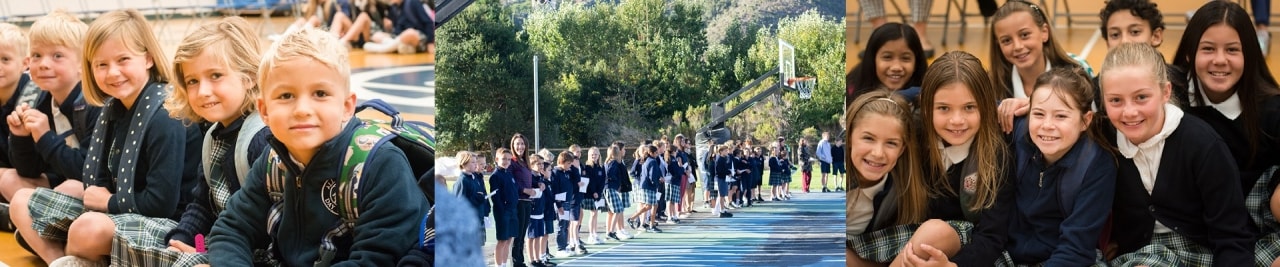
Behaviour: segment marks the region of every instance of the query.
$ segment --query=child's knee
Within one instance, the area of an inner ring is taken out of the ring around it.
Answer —
[[[97,212],[88,212],[83,214],[73,221],[68,230],[68,239],[76,239],[88,241],[94,241],[109,240],[114,236],[115,224],[106,214]]]

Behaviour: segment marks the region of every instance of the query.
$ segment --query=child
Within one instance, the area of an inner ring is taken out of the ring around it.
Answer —
[[[920,225],[896,260],[896,264],[906,262],[921,264],[926,257],[929,261],[952,262],[967,266],[990,265],[1000,255],[1005,243],[1014,193],[1009,181],[1011,159],[996,119],[996,107],[992,104],[1000,98],[1000,92],[995,89],[976,57],[964,52],[950,52],[941,56],[926,74],[920,101],[923,120],[929,127],[924,130],[923,153],[927,153],[924,170],[927,183],[921,187],[908,189],[929,192],[929,220]]]
[[[1191,85],[1189,91],[1173,91],[1189,100],[1184,111],[1204,121],[1222,137],[1238,168],[1240,184],[1255,225],[1261,230],[1257,248],[1257,265],[1271,265],[1280,255],[1280,247],[1274,246],[1280,227],[1270,210],[1280,208],[1274,205],[1268,210],[1264,201],[1277,198],[1274,193],[1277,181],[1272,179],[1280,160],[1280,109],[1280,87],[1271,73],[1258,43],[1251,41],[1256,34],[1243,8],[1236,4],[1227,2],[1210,2],[1201,7],[1189,24],[1179,46],[1174,65],[1187,71],[1186,81]]]
[[[1177,106],[1167,103],[1173,94],[1163,69],[1163,58],[1152,46],[1141,44],[1123,44],[1109,51],[1102,69],[1101,81],[1104,101],[1111,124],[1115,129],[1116,142],[1120,155],[1113,214],[1115,227],[1110,238],[1117,246],[1112,264],[1127,266],[1140,264],[1154,266],[1188,265],[1243,266],[1253,264],[1255,237],[1250,228],[1248,213],[1244,206],[1239,173],[1227,147],[1209,125],[1197,117],[1184,114]]]
[[[474,154],[468,151],[459,151],[456,156],[460,167],[462,168],[462,172],[456,183],[454,184],[453,193],[461,199],[464,199],[471,207],[477,211],[479,221],[483,221],[483,217],[490,213],[490,206],[485,200],[488,191],[486,189],[480,173],[477,173],[477,167]],[[480,230],[482,234],[480,237],[482,244],[484,238],[483,229]],[[480,228],[485,227],[480,224]]]
[[[1108,47],[1116,47],[1122,43],[1132,42],[1149,44],[1154,47],[1159,47],[1163,41],[1163,33],[1165,26],[1162,20],[1163,17],[1157,5],[1149,0],[1114,0],[1107,2],[1100,14],[1102,24],[1100,29],[1103,33],[1102,37],[1106,42]]]
[[[853,68],[850,74],[850,82],[845,103],[851,104],[853,100],[862,94],[883,88],[896,91],[907,97],[908,101],[914,102],[919,93],[919,87],[927,67],[927,63],[919,36],[914,28],[898,23],[888,23],[875,29],[868,40],[866,49],[873,58],[866,58]]]
[[[526,231],[518,228],[516,204],[519,199],[519,189],[514,178],[509,171],[512,155],[506,148],[499,148],[494,153],[496,168],[489,179],[490,191],[495,224],[495,233],[497,242],[494,255],[496,266],[509,266],[512,253],[512,238],[517,236],[516,231]]]
[[[1006,246],[1008,256],[1004,259],[1009,267],[1018,264],[1056,266],[1071,266],[1106,265],[1096,261],[1101,255],[1097,248],[1115,193],[1116,162],[1097,127],[1093,127],[1094,117],[1088,106],[1094,102],[1092,83],[1081,69],[1052,69],[1039,77],[1030,99],[1030,115],[1019,121],[1011,142],[1016,164],[1013,183],[1016,201],[1009,227],[1009,241]]]
[[[1049,20],[1040,6],[1023,1],[1007,1],[995,14],[991,24],[992,30],[990,51],[991,69],[990,78],[995,84],[997,92],[1003,94],[1002,98],[1027,99],[1037,76],[1051,68],[1066,67],[1085,68],[1091,77],[1093,74],[1087,63],[1065,52],[1053,37]]]
[[[420,53],[425,52],[434,54],[435,49],[434,44],[436,23],[430,14],[434,12],[429,5],[420,0],[386,0],[390,8],[390,16],[395,18],[391,32],[374,32],[370,39],[372,42],[366,43],[362,48],[366,51],[376,53],[383,53],[398,52],[402,54]]]
[[[533,165],[529,165],[535,182],[544,185],[540,193],[542,197],[535,202],[535,207],[542,206],[545,216],[542,220],[542,224],[546,235],[538,240],[538,251],[530,250],[531,259],[535,261],[539,261],[544,265],[552,266],[554,264],[549,261],[550,257],[549,244],[551,240],[550,236],[557,233],[556,222],[559,221],[560,214],[564,213],[564,207],[558,205],[554,195],[557,191],[556,187],[558,186],[552,179],[552,164],[544,159],[550,159],[550,157],[543,157],[541,153],[530,155],[529,158],[538,158],[539,164],[535,170]],[[551,153],[547,150],[543,149],[541,152]]]
[[[713,171],[715,188],[716,194],[713,200],[712,213],[717,215],[721,218],[725,218],[732,217],[732,213],[728,212],[728,199],[730,191],[727,179],[732,175],[732,162],[729,156],[731,147],[728,143],[717,146],[715,157],[711,160],[712,164],[710,169]]]
[[[846,111],[845,128],[849,129],[845,137],[851,145],[847,148],[851,165],[854,170],[848,183],[851,190],[846,192],[847,260],[856,266],[875,265],[859,256],[874,254],[866,251],[877,248],[898,249],[902,245],[897,243],[886,246],[879,245],[890,241],[877,233],[888,233],[891,226],[913,224],[924,221],[926,213],[926,192],[918,190],[912,191],[907,189],[918,186],[922,181],[919,156],[915,153],[918,142],[914,141],[916,127],[911,106],[903,96],[887,90],[878,90],[864,94],[854,101]]]
[[[681,196],[683,183],[682,179],[684,172],[682,165],[683,163],[676,153],[674,145],[667,145],[667,150],[662,160],[666,163],[664,171],[667,181],[666,186],[667,190],[665,191],[667,202],[666,213],[668,216],[666,220],[668,224],[677,224],[679,220],[678,204],[682,201]]]
[[[535,205],[530,212],[530,223],[526,233],[526,244],[531,244],[525,248],[526,258],[533,259],[530,263],[531,266],[547,266],[539,258],[540,254],[545,250],[547,230],[545,218],[546,205]],[[549,196],[550,188],[551,184],[547,178],[541,174],[543,166],[541,156],[535,155],[531,155],[528,162],[534,173],[533,177],[537,180],[536,193],[530,197],[536,201],[542,200],[543,196]]]
[[[588,190],[582,203],[583,207],[591,212],[591,217],[589,227],[588,225],[590,235],[585,242],[592,245],[599,244],[603,242],[597,234],[598,217],[601,211],[607,211],[604,201],[604,194],[603,190],[606,182],[605,169],[601,157],[599,149],[591,146],[588,150],[588,159],[583,171],[585,176],[589,177]]]
[[[751,167],[752,179],[750,187],[751,187],[750,193],[748,197],[751,202],[756,203],[763,201],[760,194],[760,189],[762,185],[765,161],[764,155],[762,147],[754,147],[750,163]]]
[[[556,160],[557,165],[551,171],[551,178],[557,206],[562,209],[558,223],[559,231],[557,238],[558,250],[556,257],[568,257],[563,255],[571,255],[578,251],[577,233],[573,228],[580,218],[579,207],[581,194],[578,194],[578,187],[583,186],[578,175],[572,168],[574,157],[568,150],[560,153]]]
[[[342,10],[346,13],[339,13],[335,14],[334,21],[330,29],[331,33],[335,34],[341,40],[352,45],[352,47],[362,47],[366,41],[370,39],[370,34],[376,32],[382,32],[385,25],[386,13],[376,0],[338,0],[338,5],[343,5]]]
[[[799,161],[799,169],[802,175],[802,192],[809,193],[809,188],[812,176],[811,174],[812,170],[813,153],[810,150],[807,144],[807,139],[803,137],[798,138],[796,160]],[[791,195],[789,192],[789,186],[783,189],[788,191],[785,198],[789,199]]]
[[[8,127],[4,129],[9,142],[0,142],[0,147],[7,147],[7,153],[0,153],[0,166],[12,166],[15,171],[4,171],[0,178],[0,192],[6,200],[13,201],[18,189],[44,187],[73,196],[83,196],[82,170],[84,157],[80,144],[88,144],[93,127],[100,112],[99,107],[86,107],[80,92],[80,52],[87,25],[64,11],[59,10],[37,20],[31,27],[31,37],[29,41],[18,27],[10,24],[0,24],[0,71],[4,72],[3,77],[11,77],[0,88],[9,92],[0,94],[8,97],[0,108],[0,115],[6,116]],[[24,119],[28,113],[32,123],[31,127],[27,127]],[[36,138],[45,140],[42,146],[36,147]],[[22,73],[29,65],[31,75]],[[33,131],[39,134],[32,138]],[[45,158],[53,159],[46,163]]]
[[[827,185],[828,177],[831,173],[833,160],[832,155],[832,145],[829,139],[829,132],[825,131],[821,133],[821,138],[816,148],[815,153],[819,162],[822,186],[822,192],[831,192]]]
[[[323,194],[324,188],[333,186],[352,138],[352,134],[361,122],[353,116],[356,97],[348,87],[349,73],[346,48],[334,37],[318,30],[304,29],[285,36],[265,53],[258,73],[263,95],[258,103],[259,111],[272,133],[270,154],[256,163],[240,192],[234,195],[212,230],[209,248],[212,261],[229,265],[246,266],[251,264],[251,245],[259,240],[291,240],[271,244],[273,259],[284,265],[331,264],[354,260],[373,265],[392,265],[413,245],[414,237],[403,234],[415,231],[415,223],[427,210],[425,197],[414,188],[414,177],[402,152],[394,146],[381,146],[377,153],[370,152],[369,166],[364,166],[361,176],[370,178],[355,181],[362,192],[359,201],[360,220],[342,234],[338,213],[324,203],[335,201],[334,194]],[[269,224],[267,207],[273,206],[264,181],[268,171],[297,182],[297,187],[285,186],[278,221]],[[315,247],[322,242],[333,246]],[[285,228],[268,227],[277,223]]]
[[[782,186],[784,186],[784,181],[786,173],[783,158],[785,157],[783,150],[780,145],[774,145],[771,149],[771,155],[768,160],[768,165],[770,169],[770,177],[769,184],[771,187],[771,201],[781,201],[782,195]]]
[[[834,191],[840,192],[845,190],[843,186],[846,171],[844,159],[845,159],[845,152],[844,150],[845,144],[843,139],[835,139],[832,145],[831,153],[832,159],[832,175],[834,179],[833,183],[835,187]]]
[[[170,67],[150,27],[143,16],[135,10],[112,11],[96,19],[89,27],[84,41],[83,80],[93,82],[84,84],[84,98],[90,105],[103,106],[102,114],[93,132],[83,170],[85,187],[83,199],[44,188],[19,190],[17,200],[30,196],[29,204],[16,213],[30,215],[17,224],[32,226],[23,230],[29,245],[47,262],[58,258],[60,262],[101,262],[112,252],[127,253],[130,248],[166,245],[164,233],[176,226],[176,221],[192,198],[191,191],[198,179],[199,127],[183,127],[182,123],[169,117],[169,112],[161,107],[167,91],[166,76]],[[133,255],[114,255],[113,264],[130,265],[127,259]]]
[[[609,210],[606,229],[608,232],[607,237],[618,241],[622,241],[631,238],[626,233],[622,223],[622,219],[625,210],[629,205],[627,198],[621,191],[621,185],[628,178],[626,172],[626,166],[622,162],[621,156],[624,153],[620,146],[615,145],[607,147],[605,168],[606,178],[604,192],[606,196],[606,204]]]

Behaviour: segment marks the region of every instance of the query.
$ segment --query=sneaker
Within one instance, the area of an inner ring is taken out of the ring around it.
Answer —
[[[589,254],[589,251],[584,247],[586,246],[578,246],[576,252],[576,253],[580,255],[584,255]]]
[[[569,248],[568,249],[568,253],[573,257],[580,256],[584,254],[584,253],[581,252],[581,249],[578,249],[571,247]]]
[[[536,267],[546,267],[548,266],[539,261],[534,261],[528,264],[530,265],[527,266]]]
[[[1267,56],[1269,51],[1269,47],[1270,35],[1268,31],[1257,31],[1258,42],[1259,41],[1263,56]]]
[[[0,203],[0,231],[7,232],[15,232],[17,227],[11,222],[9,214],[9,203]]]
[[[542,263],[544,266],[551,267],[557,266],[557,264],[552,262],[548,260],[543,260],[545,261],[541,261],[541,265]]]
[[[842,187],[836,187],[836,189],[835,189],[837,192],[844,191],[844,188]]]
[[[621,241],[625,241],[630,239],[634,237],[630,235],[630,234],[624,231],[623,231],[616,233],[616,235],[620,242]]]
[[[590,235],[585,241],[586,244],[590,245],[594,245],[599,244],[601,243],[598,236],[596,235]]]
[[[570,257],[573,255],[568,251],[563,250],[559,250],[554,253],[554,257],[557,258],[565,258]]]
[[[720,219],[721,218],[726,218],[733,217],[733,214],[728,212],[723,212],[719,214]]]
[[[629,227],[633,229],[638,228],[639,222],[635,219],[627,219],[626,222],[627,222]]]
[[[827,187],[823,187],[822,190],[823,193],[831,192],[832,191],[827,188]]]
[[[107,266],[106,262],[97,262],[91,261],[86,259],[73,256],[65,256],[55,260],[51,262],[48,266],[55,267],[103,267]]]
[[[604,242],[604,240],[600,239],[599,236],[595,235],[592,235],[591,237],[596,244],[603,244]]]
[[[611,232],[606,235],[607,238],[612,239],[617,241],[621,241],[621,240],[617,235],[616,233]]]
[[[653,226],[647,229],[647,230],[654,233],[662,233],[663,231],[659,228],[655,226]]]

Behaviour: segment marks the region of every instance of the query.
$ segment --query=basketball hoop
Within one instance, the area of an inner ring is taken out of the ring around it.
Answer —
[[[788,79],[787,86],[797,90],[801,99],[810,99],[812,95],[812,91],[816,84],[816,77],[801,76],[803,77],[799,77]]]

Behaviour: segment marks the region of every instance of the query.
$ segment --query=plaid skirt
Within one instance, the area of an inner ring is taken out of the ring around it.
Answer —
[[[1154,234],[1149,244],[1135,251],[1121,255],[1111,261],[1112,266],[1134,266],[1138,265],[1155,266],[1210,266],[1213,262],[1213,252],[1209,249],[1197,244],[1175,232]]]
[[[921,224],[909,224],[905,225],[899,225],[854,236],[847,236],[847,246],[858,256],[869,261],[881,263],[888,263],[894,260],[920,225]],[[973,229],[973,224],[968,221],[945,221],[958,232],[962,245],[969,244],[970,240],[970,235]]]
[[[597,205],[597,199],[584,198],[580,206],[583,211],[607,211],[607,206],[602,201],[600,205]],[[600,200],[604,199],[603,191]]]
[[[33,228],[43,239],[57,243],[66,243],[69,227],[74,220],[84,213],[83,201],[79,199],[57,192],[49,188],[37,188],[29,201],[29,212],[31,216]]]
[[[663,198],[667,201],[675,202],[679,202],[682,194],[681,187],[680,183],[668,183],[665,187],[665,192]]]
[[[116,225],[116,234],[112,243],[111,266],[190,266],[209,263],[203,254],[193,253],[180,253],[167,250],[168,245],[164,237],[167,232],[177,226],[177,222],[164,218],[156,218],[148,217],[137,214],[114,214],[108,215]]]
[[[774,186],[783,185],[785,182],[785,174],[782,172],[771,172],[770,174],[769,185]]]
[[[616,190],[606,188],[604,189],[606,200],[606,206],[608,207],[608,211],[614,213],[623,213],[628,206],[628,203],[626,203],[626,199],[621,192],[619,192]]]
[[[657,190],[649,189],[640,189],[641,193],[636,197],[638,197],[637,202],[650,205],[654,205],[659,203],[660,199],[660,194]]]
[[[1272,177],[1280,166],[1273,166],[1267,170],[1259,177],[1246,197],[1245,204],[1254,223],[1258,226],[1260,235],[1255,247],[1255,263],[1259,266],[1270,266],[1275,259],[1280,258],[1280,223],[1278,223],[1274,214],[1271,213],[1269,201],[1272,195],[1272,188],[1268,188],[1268,184],[1276,177]]]

